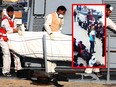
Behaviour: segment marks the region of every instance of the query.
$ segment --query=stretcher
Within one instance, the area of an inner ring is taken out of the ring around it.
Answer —
[[[43,59],[44,55],[43,57],[44,51],[46,51],[47,60],[64,61],[72,61],[72,37],[67,35],[65,35],[59,32],[54,32],[54,36],[55,36],[54,40],[51,40],[49,36],[46,32],[35,32],[25,31],[23,36],[18,35],[18,33],[8,34],[7,35],[9,39],[8,43],[9,45],[10,50],[11,50],[18,54],[22,56],[28,57],[37,58]],[[45,50],[43,50],[43,44],[46,45],[46,46]],[[43,37],[44,35],[46,39],[45,38],[43,42]]]

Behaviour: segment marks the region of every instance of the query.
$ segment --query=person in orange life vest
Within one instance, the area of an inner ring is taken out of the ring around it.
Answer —
[[[17,33],[18,31],[15,20],[14,12],[14,8],[12,6],[8,6],[10,7],[7,7],[6,12],[3,17],[2,20],[1,24],[0,33],[1,34],[0,37],[0,44],[2,49],[3,55],[3,67],[2,72],[4,76],[11,76],[10,72],[11,60],[9,48],[8,42],[7,33]],[[15,55],[14,54],[15,69],[18,70],[22,69],[20,61],[20,58]]]
[[[63,20],[64,22],[64,16],[67,10],[64,6],[59,6],[57,9],[57,11],[53,13],[51,13],[46,16],[46,20],[44,25],[45,29],[49,35],[52,41],[55,37],[54,36],[54,32],[58,32],[62,30]]]

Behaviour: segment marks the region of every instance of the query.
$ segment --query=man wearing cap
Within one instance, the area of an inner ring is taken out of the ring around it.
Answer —
[[[108,17],[111,15],[113,8],[110,4],[107,4],[106,7],[106,27],[107,27],[115,31],[116,31],[116,24]]]
[[[10,33],[17,33],[18,31],[15,20],[14,12],[14,8],[12,6],[8,6],[10,7],[7,7],[6,12],[4,9],[3,11],[4,15],[1,22],[0,35],[0,45],[2,49],[3,55],[3,67],[2,72],[4,76],[11,76],[10,71],[11,62],[11,58],[9,49],[8,40],[7,34]],[[19,57],[18,58],[15,54],[14,57],[15,69],[18,70],[22,69]]]

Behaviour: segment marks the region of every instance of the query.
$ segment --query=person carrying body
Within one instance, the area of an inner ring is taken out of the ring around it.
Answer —
[[[54,37],[54,32],[60,32],[62,29],[63,22],[64,20],[64,16],[67,10],[64,6],[59,6],[57,9],[57,11],[49,14],[46,16],[46,20],[44,25],[45,29],[49,35],[52,40],[56,37]]]
[[[61,32],[64,19],[64,16],[67,10],[64,6],[59,6],[57,9],[57,11],[49,14],[46,16],[46,20],[44,25],[45,29],[50,37],[51,40],[54,40],[55,38],[55,33],[57,32]],[[55,71],[56,63],[55,63],[51,61],[47,61],[48,66],[49,68],[48,67],[48,72],[50,72],[54,73]]]
[[[11,57],[8,43],[8,39],[7,34],[14,33],[18,33],[18,30],[16,24],[14,12],[14,8],[12,6],[8,6],[6,10],[6,13],[4,9],[3,11],[4,14],[1,22],[0,35],[0,45],[2,49],[3,55],[3,67],[2,72],[4,76],[11,76],[10,71],[11,61]],[[20,61],[20,58],[15,55],[14,56],[15,70],[19,70],[22,69]]]

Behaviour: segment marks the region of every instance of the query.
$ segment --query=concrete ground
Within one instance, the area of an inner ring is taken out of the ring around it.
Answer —
[[[25,80],[15,79],[0,79],[0,87],[57,87],[51,84],[41,84],[33,82],[29,80]],[[116,87],[116,84],[108,84],[110,85],[106,84],[97,83],[89,82],[58,82],[62,85],[64,85],[64,87]]]
[[[83,43],[86,47],[88,50],[89,52],[90,46],[89,38],[87,34],[87,30],[85,30],[78,25],[78,22],[75,22],[74,25],[74,36],[77,40],[77,44],[79,40],[80,41],[83,41]],[[105,59],[106,58],[102,57],[102,44],[100,39],[96,38],[95,51],[97,52],[93,54],[96,58],[98,60],[102,63],[100,64],[105,64]],[[83,63],[86,67],[86,65],[85,61],[81,58],[80,57],[78,62],[81,63]]]

